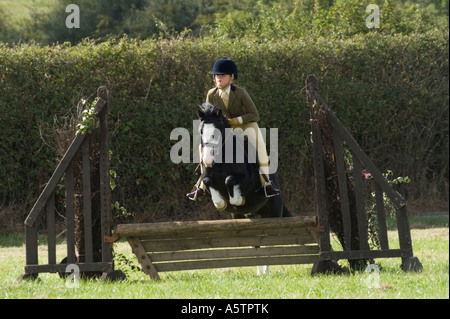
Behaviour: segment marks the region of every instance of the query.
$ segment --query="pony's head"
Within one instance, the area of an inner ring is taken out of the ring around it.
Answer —
[[[225,128],[229,128],[230,126],[227,120],[222,114],[222,110],[209,103],[203,103],[198,111],[198,115],[201,122],[199,127],[199,131],[201,138],[203,152],[202,161],[207,167],[211,167],[215,161],[214,159],[220,156],[222,147],[225,137]]]
[[[223,120],[226,124],[227,122],[225,118],[222,113],[222,110],[214,105],[207,102],[206,102],[199,106],[199,110],[197,112],[198,116],[201,121],[208,121],[208,120],[212,121],[219,120]]]

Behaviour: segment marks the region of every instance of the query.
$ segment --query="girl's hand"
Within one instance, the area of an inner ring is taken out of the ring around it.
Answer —
[[[239,118],[229,118],[228,120],[229,124],[233,126],[236,125],[240,124],[239,120],[237,119]]]

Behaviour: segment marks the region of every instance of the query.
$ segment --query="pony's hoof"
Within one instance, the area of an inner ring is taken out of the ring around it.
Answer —
[[[216,202],[214,202],[214,206],[215,206],[217,210],[221,211],[226,209],[227,207],[227,202],[223,200],[222,201]]]
[[[241,196],[237,198],[230,197],[230,204],[234,206],[241,206],[245,205],[245,198]]]

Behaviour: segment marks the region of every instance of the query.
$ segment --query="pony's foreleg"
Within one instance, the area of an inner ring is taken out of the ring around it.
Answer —
[[[245,203],[245,199],[242,195],[242,193],[239,185],[234,185],[233,188],[233,195],[232,197],[230,193],[230,200],[229,200],[231,205],[240,206],[244,205]]]
[[[204,183],[207,187],[211,195],[211,196],[213,203],[217,210],[222,210],[226,209],[227,205],[227,203],[222,197],[219,192],[212,186],[214,185],[213,180],[210,176],[205,176],[203,180]]]
[[[241,206],[245,204],[245,197],[242,196],[242,193],[239,182],[239,179],[235,176],[230,175],[225,179],[225,183],[227,187],[229,195],[229,201],[231,205],[237,206]]]
[[[209,189],[213,203],[217,210],[222,210],[226,209],[227,205],[227,203],[221,196],[219,192],[215,189],[211,187]]]

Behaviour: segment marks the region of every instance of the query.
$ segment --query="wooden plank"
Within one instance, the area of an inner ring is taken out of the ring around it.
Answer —
[[[301,246],[263,247],[253,247],[233,249],[213,249],[189,251],[178,251],[158,253],[149,253],[150,259],[155,263],[165,261],[174,261],[190,260],[211,259],[235,258],[250,257],[277,256],[302,255],[319,255],[319,249],[317,245],[311,246]]]
[[[54,172],[49,181],[40,195],[38,199],[31,210],[24,223],[29,226],[33,225],[37,218],[39,214],[45,206],[50,196],[54,192],[57,185],[63,176],[67,168],[70,164],[75,155],[82,143],[86,137],[85,135],[77,135],[74,139],[60,162]]]
[[[165,251],[184,250],[209,248],[232,247],[261,246],[282,245],[303,244],[307,242],[311,242],[311,235],[289,235],[287,236],[277,236],[247,237],[232,237],[210,238],[200,238],[165,240],[161,240],[141,241],[142,245],[146,251]]]
[[[376,207],[378,226],[378,235],[380,243],[381,249],[385,250],[389,249],[388,236],[387,228],[386,215],[384,204],[384,194],[380,186],[376,183],[374,183],[376,200]]]
[[[316,216],[302,216],[300,217],[272,218],[256,219],[211,220],[176,222],[147,223],[137,224],[121,224],[117,226],[116,234],[122,237],[137,237],[149,235],[154,236],[163,236],[169,234],[192,233],[206,232],[223,231],[234,231],[256,229],[281,228],[294,228],[316,223]]]
[[[25,272],[29,274],[30,273],[42,273],[46,272],[50,273],[65,272],[66,268],[69,264],[52,264],[48,265],[29,265],[25,266]],[[79,267],[80,272],[94,271],[103,272],[109,272],[113,270],[113,263],[106,263],[98,262],[96,263],[79,263],[75,264]]]
[[[90,159],[89,148],[90,138],[87,138],[82,145],[82,154],[83,186],[83,200],[84,222],[84,230],[85,238],[84,242],[85,246],[85,262],[88,263],[93,262],[93,250],[92,227],[92,218],[91,191],[91,186],[90,163]]]
[[[142,267],[142,270],[152,278],[152,279],[159,280],[159,276],[158,273],[153,264],[152,261],[146,252],[138,238],[134,237],[127,237],[128,241],[131,247],[133,252],[136,256],[138,260]]]
[[[353,174],[355,186],[355,201],[357,214],[358,226],[358,232],[359,242],[360,246],[359,249],[364,250],[369,250],[368,237],[368,230],[367,217],[365,212],[364,193],[364,187],[365,189],[363,173],[362,175],[363,168],[362,164],[356,156],[354,156],[352,151],[354,171]]]
[[[244,267],[264,265],[274,265],[297,264],[305,264],[314,263],[320,259],[317,255],[307,255],[303,256],[287,256],[267,257],[247,258],[231,259],[209,260],[173,262],[155,264],[156,270],[160,272],[187,270],[233,267]]]
[[[75,248],[75,232],[74,209],[74,183],[73,166],[73,162],[71,162],[66,171],[65,177],[66,199],[66,225],[67,233],[66,231],[67,249],[67,259],[68,263],[75,263],[76,259]]]
[[[291,228],[271,228],[259,229],[237,230],[228,230],[193,232],[172,233],[162,234],[158,234],[152,233],[144,235],[139,236],[141,241],[154,240],[154,239],[159,240],[169,239],[171,240],[178,239],[201,238],[209,238],[232,237],[250,237],[273,236],[296,235],[306,235],[310,234],[307,227],[303,227]]]
[[[47,219],[47,230],[48,262],[50,264],[56,264],[56,235],[55,212],[55,193],[52,193],[48,200],[46,207]]]
[[[334,147],[335,161],[337,169],[339,194],[340,199],[339,200],[341,208],[343,228],[344,232],[345,250],[351,250],[351,225],[350,210],[348,194],[347,182],[346,171],[343,152],[342,147],[342,141],[337,133],[335,129],[332,129],[332,135]]]

